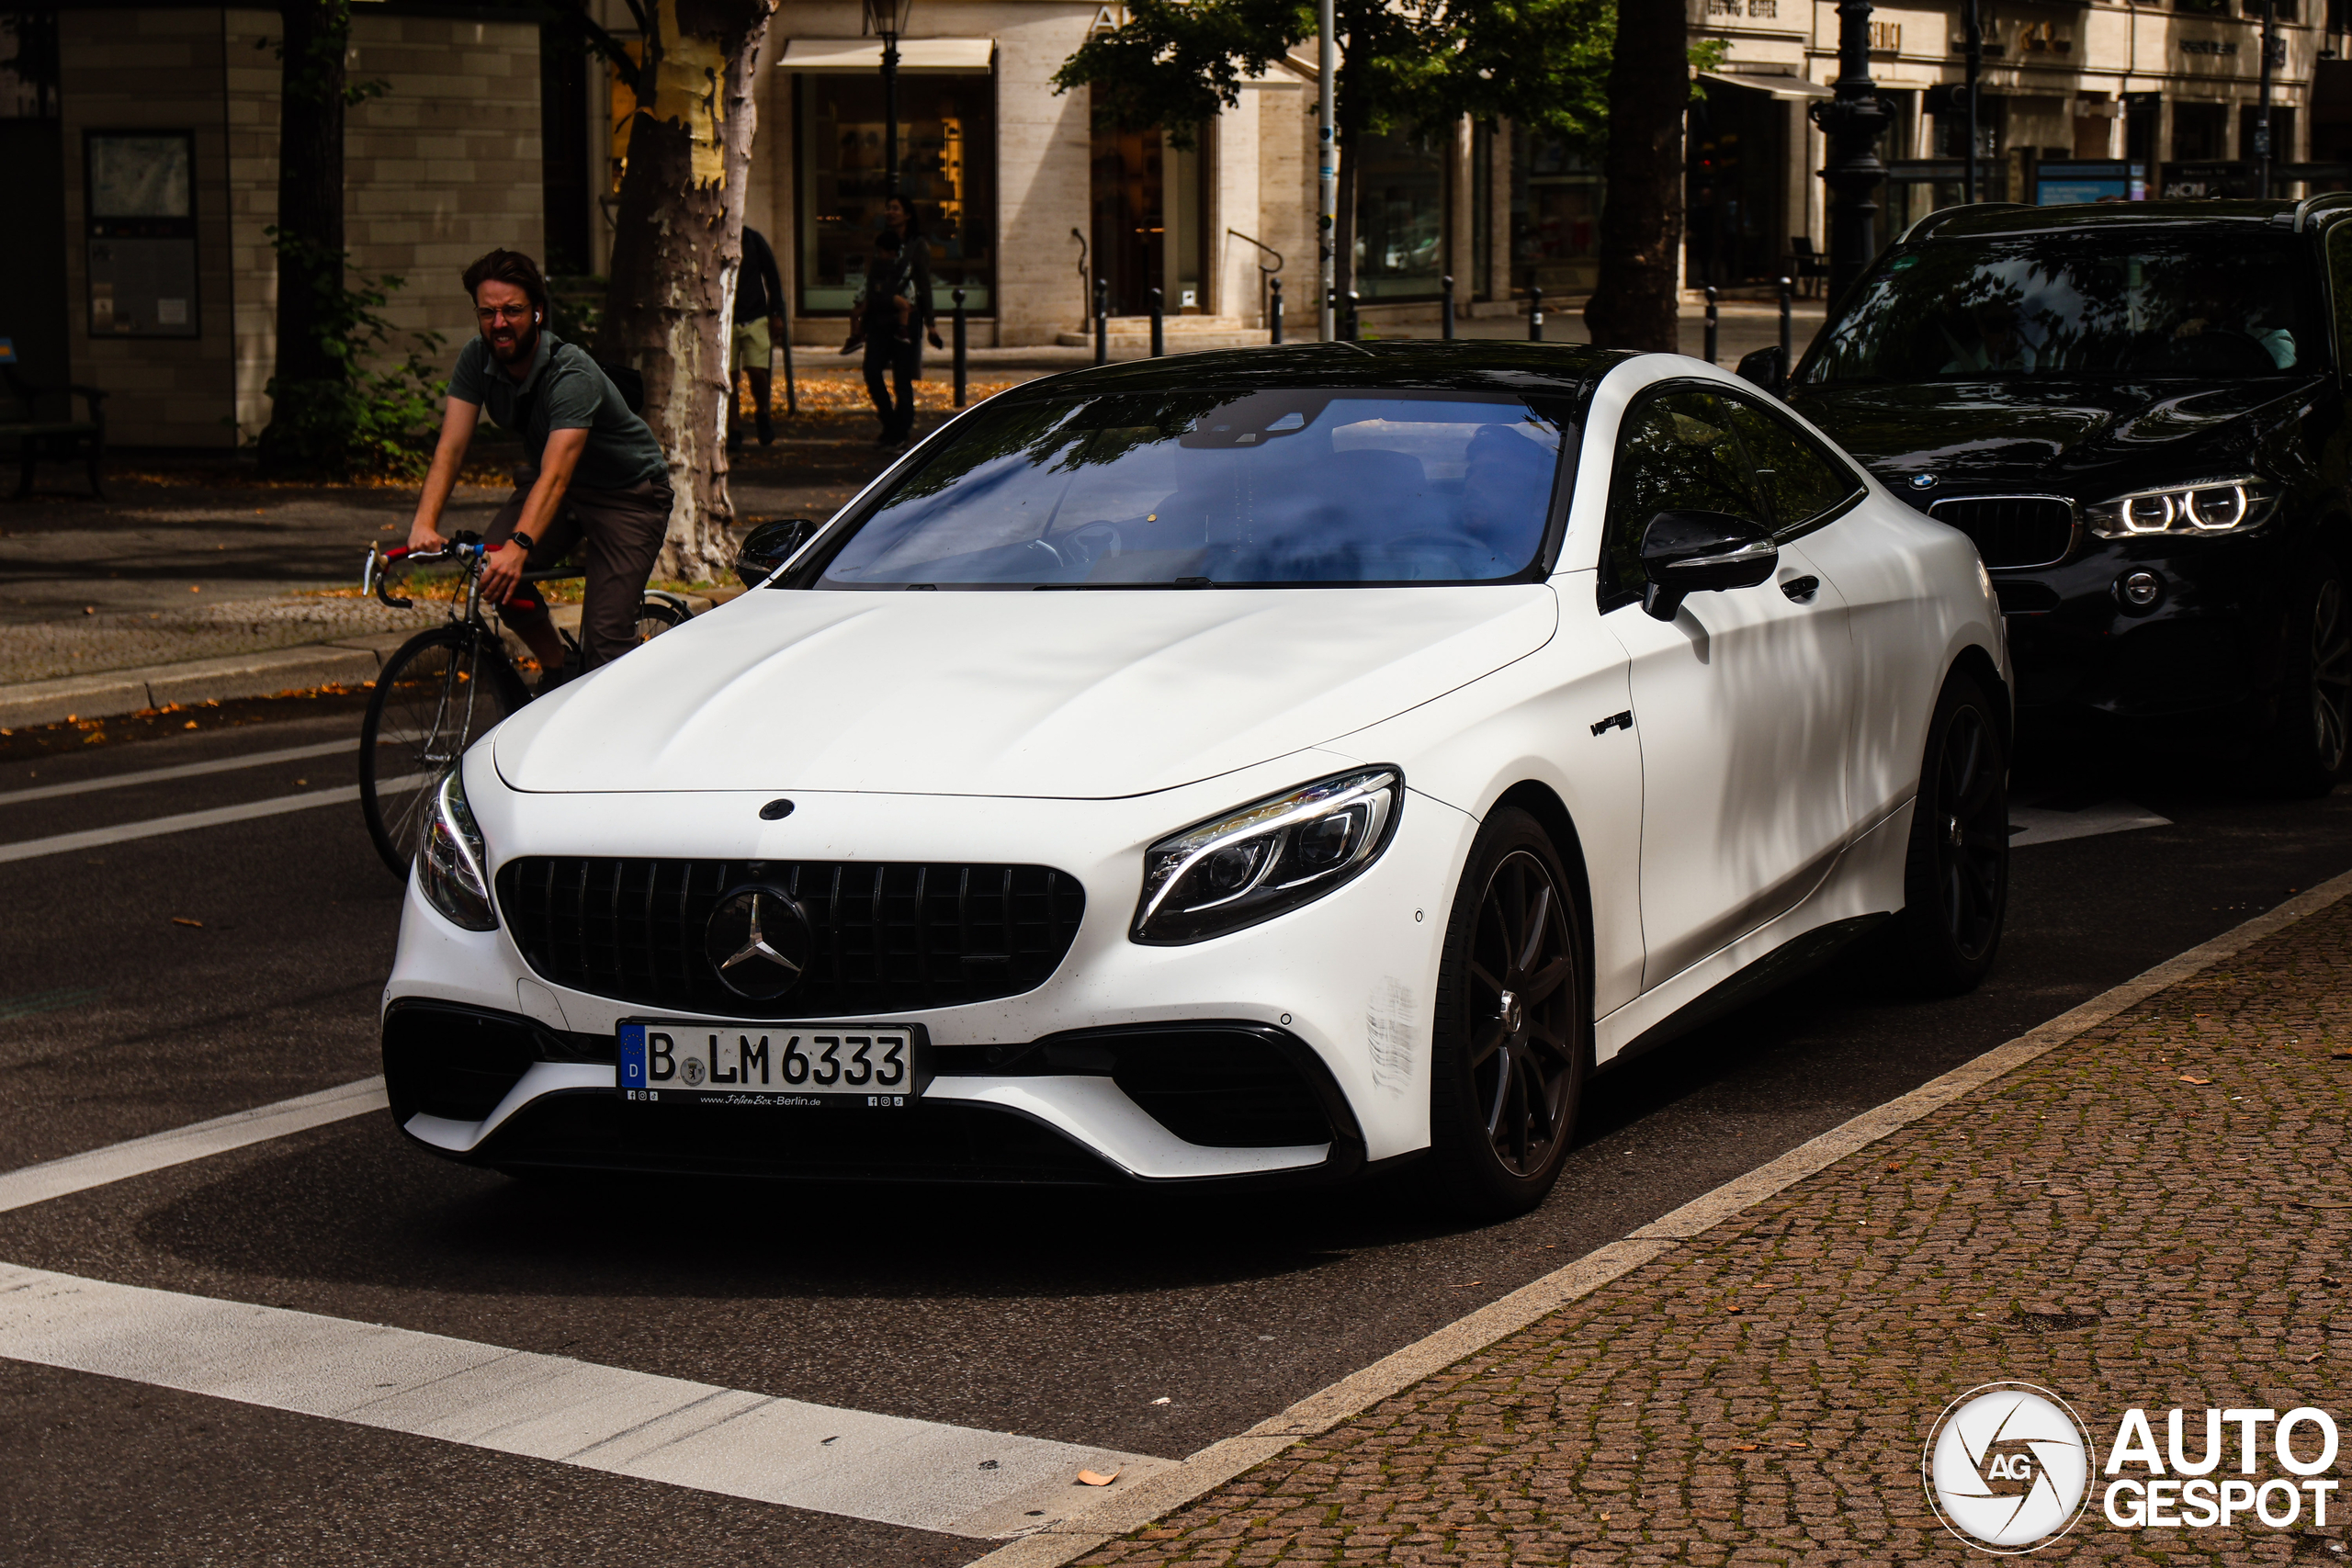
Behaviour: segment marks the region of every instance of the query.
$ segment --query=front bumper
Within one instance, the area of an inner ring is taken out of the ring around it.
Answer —
[[[2231,714],[2256,726],[2266,720],[2278,688],[2286,599],[2283,554],[2273,525],[2240,538],[2094,540],[2080,555],[2056,567],[1994,571],[2017,674],[2019,709],[2086,709],[2124,719],[2176,719]],[[2128,604],[2120,591],[2123,580],[2143,570],[2158,579],[2158,597],[2144,608]]]
[[[412,882],[393,976],[385,992],[386,1069],[396,1117],[410,1138],[441,1155],[475,1163],[909,1179],[1204,1181],[1334,1177],[1427,1145],[1427,1032],[1444,917],[1476,823],[1460,810],[1409,793],[1393,841],[1363,874],[1319,900],[1249,930],[1180,948],[1129,942],[1144,846],[1188,822],[1358,761],[1318,750],[1155,796],[1107,801],[796,795],[797,810],[781,823],[758,819],[768,793],[662,796],[517,795],[478,761],[468,768],[467,789],[494,858],[576,852],[586,844],[607,855],[1033,863],[1067,871],[1085,886],[1087,905],[1070,952],[1045,984],[1015,997],[888,1016],[926,1029],[939,1069],[918,1105],[898,1112],[624,1104],[614,1088],[616,1022],[655,1010],[556,985],[531,970],[505,924],[486,933],[458,930],[426,906]]]

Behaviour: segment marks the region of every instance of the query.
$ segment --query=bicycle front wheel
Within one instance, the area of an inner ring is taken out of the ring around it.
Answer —
[[[359,784],[363,814],[379,852],[390,868],[405,878],[414,857],[437,789],[471,740],[518,707],[523,697],[500,651],[469,626],[450,625],[423,632],[398,649],[379,674],[362,725]]]

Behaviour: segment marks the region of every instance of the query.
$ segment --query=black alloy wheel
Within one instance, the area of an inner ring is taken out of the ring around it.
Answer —
[[[1921,990],[1935,996],[1972,990],[1989,971],[1999,945],[2005,919],[2009,862],[2007,759],[1996,714],[1974,682],[1957,672],[1949,679],[1932,716],[1913,818],[1905,876],[1905,905],[1898,921],[1913,977]]]
[[[2345,771],[2352,729],[2352,606],[2348,606],[2342,576],[2334,563],[2321,562],[2304,574],[2287,623],[2284,678],[2273,730],[2257,754],[2257,784],[2293,797],[2319,797],[2330,793]]]
[[[1522,1213],[1539,1204],[1555,1180],[1571,1143],[1590,1057],[1590,1022],[1582,918],[1558,855],[1539,823],[1523,811],[1505,807],[1483,825],[1452,913],[1441,973],[1432,1088],[1432,1149],[1459,1205],[1482,1218]]]

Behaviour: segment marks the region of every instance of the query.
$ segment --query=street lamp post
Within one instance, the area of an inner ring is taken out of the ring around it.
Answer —
[[[884,100],[885,135],[885,196],[899,194],[899,163],[898,150],[897,78],[899,61],[899,41],[910,17],[912,0],[863,0],[863,32],[867,36],[878,36],[882,43],[881,72]]]
[[[1981,77],[1983,59],[1983,34],[1979,0],[1964,0],[1965,123],[1966,148],[1963,178],[1963,201],[1973,205],[1979,198],[1978,175],[1978,151]]]
[[[1891,121],[1889,110],[1869,73],[1869,20],[1873,7],[1864,0],[1842,0],[1838,6],[1840,73],[1834,85],[1835,97],[1814,104],[1810,115],[1827,139],[1827,154],[1822,174],[1829,193],[1829,296],[1835,301],[1867,268],[1875,252],[1876,188],[1884,178],[1884,169],[1875,154],[1875,144]]]
[[[2255,152],[2257,198],[2267,199],[2272,194],[2271,174],[2274,155],[2271,103],[2275,54],[2278,45],[2275,0],[2264,0],[2261,9],[2259,90],[2255,133]]]

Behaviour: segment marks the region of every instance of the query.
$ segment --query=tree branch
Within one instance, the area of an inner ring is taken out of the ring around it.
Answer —
[[[609,63],[632,95],[641,100],[645,97],[639,62],[630,55],[626,45],[587,14],[584,0],[540,0],[547,11],[574,30],[588,51]],[[651,30],[637,0],[624,0],[642,32]]]

